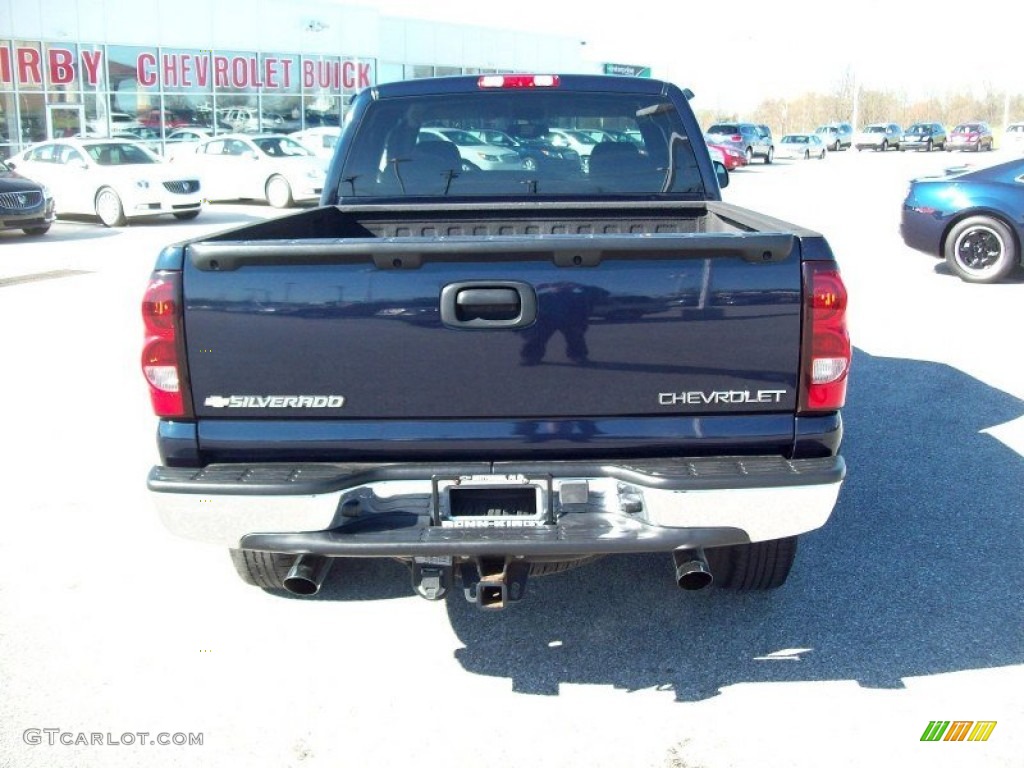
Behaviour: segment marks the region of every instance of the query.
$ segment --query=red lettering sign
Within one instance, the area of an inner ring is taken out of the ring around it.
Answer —
[[[215,87],[226,87],[229,85],[228,74],[228,59],[223,56],[216,56],[213,58],[214,68],[214,83]]]
[[[50,80],[53,85],[66,85],[74,82],[75,71],[73,65],[73,56],[70,50],[58,48],[50,48],[48,52],[48,59]]]
[[[238,88],[246,88],[247,76],[246,60],[241,57],[234,57],[231,61],[232,86]]]
[[[249,76],[248,85],[252,87],[262,87],[263,85],[258,68],[258,62],[256,57],[250,57],[246,60],[249,66],[248,67],[248,74]]]
[[[197,78],[197,83],[199,87],[206,88],[209,81],[209,58],[206,56],[199,56],[195,58],[195,67]]]
[[[210,88],[291,89],[297,80],[307,89],[351,90],[371,86],[371,65],[351,60],[313,59],[301,60],[299,67],[292,67],[297,58],[270,56],[212,56],[208,53],[164,53],[159,56],[154,51],[139,53],[136,62],[136,78],[140,87],[149,88],[160,86],[169,89],[192,88]],[[44,54],[50,84],[57,86],[73,84],[81,71],[84,83],[93,88],[101,86],[105,78],[103,52],[99,50],[82,50],[77,61],[73,50],[59,47],[50,48],[43,54],[36,46],[12,47],[0,46],[0,84],[43,85]]]
[[[264,81],[267,88],[278,88],[279,84],[276,78],[278,73],[277,70],[277,66],[279,62],[276,58],[264,58]]]
[[[10,49],[5,46],[0,47],[0,82],[7,84],[12,84],[12,78]]]
[[[179,87],[177,64],[178,56],[174,54],[164,54],[162,62],[163,85],[165,88],[170,87]]]
[[[101,51],[81,51],[82,65],[85,71],[86,81],[89,86],[95,87],[99,85],[100,79],[100,66],[102,55]]]
[[[18,64],[18,79],[21,84],[42,84],[41,65],[41,57],[39,51],[33,48],[19,48],[15,50]]]
[[[136,78],[140,85],[147,87],[155,86],[157,82],[156,56],[151,53],[142,53],[137,57]]]

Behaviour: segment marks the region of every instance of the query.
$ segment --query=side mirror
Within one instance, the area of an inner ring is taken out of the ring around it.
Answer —
[[[79,158],[74,158],[67,164],[72,167],[77,168],[81,170],[86,170],[88,167],[86,163],[83,159]]]
[[[12,160],[6,160],[5,163],[8,167],[8,168],[13,169],[12,170],[17,168],[17,164]]]
[[[718,161],[713,161],[713,164],[718,183],[720,188],[726,188],[729,183],[729,173],[724,164]]]

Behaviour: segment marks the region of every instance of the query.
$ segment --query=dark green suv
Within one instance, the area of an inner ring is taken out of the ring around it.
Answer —
[[[945,129],[941,124],[932,122],[917,122],[906,129],[899,145],[899,151],[914,150],[924,150],[930,152],[933,148],[940,150],[944,148],[947,142],[947,134]]]

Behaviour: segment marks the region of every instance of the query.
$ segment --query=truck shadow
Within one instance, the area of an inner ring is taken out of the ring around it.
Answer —
[[[525,601],[503,612],[482,612],[455,593],[446,605],[452,626],[463,646],[455,658],[471,673],[511,679],[516,692],[557,695],[561,683],[611,685],[625,690],[670,689],[681,702],[714,696],[725,686],[746,682],[855,680],[867,687],[900,688],[909,677],[1024,663],[1019,606],[1024,577],[1019,566],[1022,536],[1021,489],[1024,485],[1024,457],[981,430],[1021,417],[1023,402],[943,364],[876,357],[857,350],[847,410],[844,450],[850,471],[832,520],[822,529],[802,537],[797,562],[786,586],[769,593],[683,592],[675,586],[669,555],[616,556],[562,575],[530,580]]]

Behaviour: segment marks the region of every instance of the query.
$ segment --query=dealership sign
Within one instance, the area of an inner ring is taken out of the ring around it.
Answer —
[[[604,74],[609,75],[613,75],[648,78],[651,78],[651,68],[646,66],[609,63],[604,63]]]
[[[253,88],[290,90],[299,84],[306,89],[356,90],[371,85],[371,64],[331,57],[313,58],[249,54],[224,56],[210,51],[192,52],[173,52],[145,50],[137,54],[134,63],[134,78],[142,88],[161,86],[165,89],[196,88]],[[102,50],[81,50],[78,57],[72,49],[50,46],[43,54],[38,47],[1,46],[0,51],[0,85],[40,86],[44,78],[44,68],[51,86],[77,85],[80,80],[89,87],[99,87],[103,81],[104,63]]]

